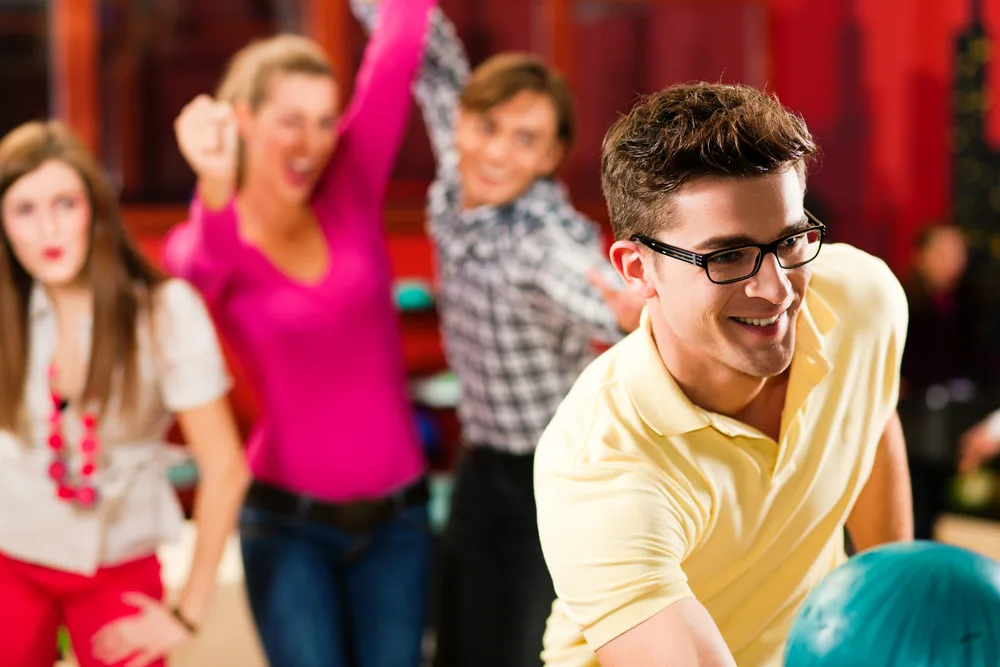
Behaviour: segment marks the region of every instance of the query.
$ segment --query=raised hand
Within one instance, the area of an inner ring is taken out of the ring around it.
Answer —
[[[206,95],[200,95],[183,108],[175,122],[175,133],[180,151],[198,178],[202,199],[212,208],[217,208],[227,203],[232,194],[237,178],[237,128],[234,112],[230,104],[217,101]]]
[[[638,327],[642,310],[645,305],[645,299],[637,295],[626,287],[615,289],[598,269],[592,269],[588,274],[588,280],[600,293],[605,302],[611,310],[615,317],[621,331],[630,332]]]

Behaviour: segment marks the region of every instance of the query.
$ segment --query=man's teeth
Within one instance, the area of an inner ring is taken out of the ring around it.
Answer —
[[[767,326],[776,322],[781,315],[780,313],[773,317],[765,319],[751,318],[742,318],[738,317],[734,318],[739,322],[755,326]]]

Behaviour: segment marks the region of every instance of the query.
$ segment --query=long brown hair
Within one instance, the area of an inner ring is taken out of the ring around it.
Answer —
[[[122,410],[128,412],[134,405],[137,370],[137,320],[141,312],[149,313],[153,288],[164,280],[163,275],[149,264],[135,248],[124,229],[115,190],[95,159],[70,130],[57,121],[25,123],[0,140],[0,202],[16,181],[51,160],[59,161],[74,169],[83,181],[91,207],[90,247],[83,273],[93,292],[93,327],[90,360],[83,399],[97,402],[103,412],[113,389],[119,389]],[[0,226],[0,319],[4,333],[0,341],[0,428],[15,430],[18,426],[25,385],[30,341],[28,331],[29,301],[33,280],[14,255],[8,238]]]

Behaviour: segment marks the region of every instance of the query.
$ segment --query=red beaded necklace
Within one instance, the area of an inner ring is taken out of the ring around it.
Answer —
[[[54,390],[57,372],[55,362],[49,367],[50,394],[52,402],[52,412],[50,418],[50,427],[49,446],[53,453],[53,459],[49,469],[49,475],[57,483],[57,497],[68,502],[73,502],[85,508],[91,508],[96,504],[98,497],[97,490],[92,481],[93,476],[96,471],[100,445],[96,430],[96,415],[88,410],[82,414],[84,433],[78,445],[82,461],[76,482],[70,478],[67,457],[66,446],[61,427],[63,414],[68,402]]]

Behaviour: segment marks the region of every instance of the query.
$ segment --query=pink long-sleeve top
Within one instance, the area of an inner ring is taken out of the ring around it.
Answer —
[[[188,221],[172,230],[165,242],[164,263],[168,270],[196,285],[210,305],[219,328],[239,360],[261,404],[261,414],[248,443],[249,464],[256,479],[316,498],[335,502],[383,496],[414,481],[425,467],[407,392],[398,316],[392,298],[392,274],[384,237],[382,212],[385,192],[408,120],[412,80],[422,56],[428,13],[435,0],[384,0],[383,20],[368,44],[350,105],[341,119],[337,147],[310,201],[332,251],[328,273],[317,283],[301,284],[281,272],[259,250],[242,240],[234,202],[218,212],[208,211],[195,196]]]

